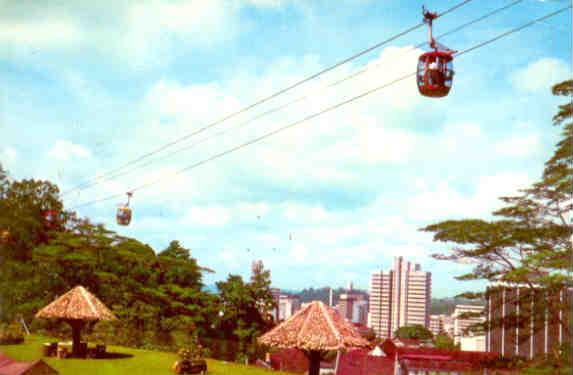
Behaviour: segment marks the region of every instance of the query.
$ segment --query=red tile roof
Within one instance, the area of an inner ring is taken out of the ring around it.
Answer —
[[[392,375],[394,372],[394,359],[382,356],[374,356],[368,355],[369,351],[365,349],[355,349],[342,354],[339,364],[337,375]]]
[[[482,368],[483,361],[499,357],[496,353],[483,352],[457,351],[434,348],[422,347],[400,347],[395,345],[392,341],[388,339],[383,343],[382,348],[388,356],[394,358],[397,356],[401,366],[410,370],[415,369],[441,371],[468,371]]]
[[[41,360],[37,360],[32,362],[20,362],[13,359],[7,356],[0,352],[0,375],[22,375],[30,373],[53,374],[59,373],[54,369]],[[34,372],[30,371],[34,369]]]

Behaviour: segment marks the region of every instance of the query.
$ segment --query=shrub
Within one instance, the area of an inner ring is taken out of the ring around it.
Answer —
[[[186,361],[198,360],[202,359],[207,355],[207,351],[204,347],[197,343],[185,348],[181,348],[178,352],[178,355],[181,360]]]
[[[14,322],[15,323],[0,325],[0,344],[19,344],[24,342],[24,332],[22,328],[18,323]]]

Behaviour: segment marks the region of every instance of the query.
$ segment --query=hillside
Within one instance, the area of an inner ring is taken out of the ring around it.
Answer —
[[[170,369],[177,356],[173,353],[133,349],[115,346],[109,346],[108,351],[117,354],[118,358],[110,359],[69,359],[61,360],[54,358],[43,358],[47,363],[63,375],[73,375],[77,374],[88,375],[124,374],[137,375],[141,374],[158,375],[172,375],[173,373]],[[20,345],[0,345],[0,351],[17,360],[34,360],[40,358],[42,343],[49,340],[38,336],[32,335],[27,337],[25,343]],[[208,360],[208,373],[215,375],[231,374],[242,375],[259,375],[268,374],[268,371],[249,366],[239,365],[234,363],[212,360]],[[278,374],[288,374],[283,372],[272,372]]]

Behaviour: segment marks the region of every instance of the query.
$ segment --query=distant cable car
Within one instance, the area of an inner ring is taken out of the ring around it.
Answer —
[[[419,57],[417,69],[417,85],[420,93],[425,96],[430,97],[443,97],[448,94],[452,86],[454,72],[453,67],[453,55],[456,51],[451,50],[435,41],[432,34],[432,21],[437,18],[439,14],[430,12],[423,8],[424,22],[428,24],[429,28],[429,43],[433,51],[424,53]]]
[[[128,200],[126,204],[121,206],[118,208],[116,216],[117,224],[125,226],[129,225],[131,221],[132,215],[132,211],[130,207],[129,208],[130,199],[132,196],[132,192],[127,192]]]
[[[54,228],[58,225],[61,220],[61,214],[56,210],[44,210],[43,212],[44,222],[45,226],[49,229],[53,229]]]

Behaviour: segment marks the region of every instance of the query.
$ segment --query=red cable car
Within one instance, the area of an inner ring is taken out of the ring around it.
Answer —
[[[438,14],[430,12],[423,8],[424,22],[428,24],[429,28],[429,44],[433,51],[424,53],[419,57],[417,69],[417,85],[420,93],[425,96],[430,97],[443,97],[448,94],[452,86],[454,72],[453,67],[453,55],[456,51],[451,50],[435,41],[432,35],[432,23],[434,19],[438,17]]]
[[[44,222],[45,226],[49,229],[55,228],[61,220],[61,216],[59,212],[56,210],[44,210],[43,212]]]
[[[132,211],[129,205],[132,194],[131,192],[127,192],[128,200],[126,204],[119,207],[117,211],[116,216],[117,224],[125,226],[129,225],[131,221],[132,215]]]

